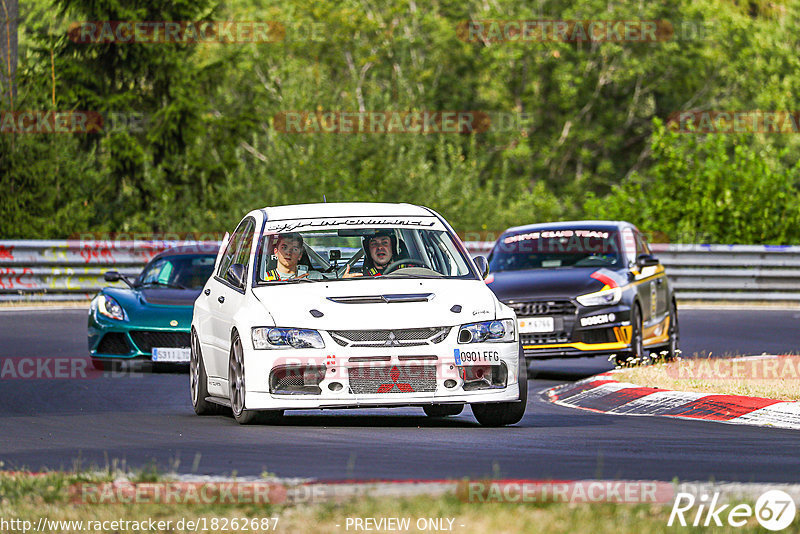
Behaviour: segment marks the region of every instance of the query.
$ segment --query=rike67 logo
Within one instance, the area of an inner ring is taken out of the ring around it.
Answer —
[[[770,490],[760,496],[752,508],[749,504],[721,504],[720,499],[720,492],[715,492],[711,498],[706,494],[701,495],[698,500],[692,493],[681,492],[677,494],[668,521],[668,526],[673,526],[677,519],[677,524],[684,526],[705,527],[714,526],[721,527],[725,524],[732,527],[743,527],[753,516],[762,527],[771,531],[779,531],[785,529],[793,522],[796,512],[796,505],[791,496],[782,490]]]

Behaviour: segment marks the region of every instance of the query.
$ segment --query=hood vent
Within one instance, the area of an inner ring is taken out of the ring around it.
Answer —
[[[357,296],[329,297],[327,299],[333,302],[344,304],[362,304],[385,303],[423,302],[427,302],[433,299],[434,293],[420,293],[418,294],[395,294],[379,295]]]

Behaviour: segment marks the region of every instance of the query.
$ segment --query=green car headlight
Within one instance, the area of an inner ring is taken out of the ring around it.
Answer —
[[[128,320],[127,316],[123,308],[116,300],[109,296],[105,295],[100,295],[97,299],[97,312],[108,318],[120,321],[124,321]]]

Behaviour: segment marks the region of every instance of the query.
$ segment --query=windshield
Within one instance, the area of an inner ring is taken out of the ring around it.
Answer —
[[[369,279],[383,276],[413,278],[476,278],[469,268],[467,259],[448,232],[440,230],[381,227],[367,228],[347,228],[278,233],[262,235],[256,265],[257,283],[272,283],[327,280]]]
[[[504,236],[495,247],[489,258],[490,268],[492,272],[563,268],[598,267],[615,267],[622,264],[617,230],[560,229],[558,230],[543,230]]]
[[[136,285],[180,289],[201,289],[212,274],[216,257],[212,255],[176,255],[160,258],[148,264],[138,278]]]

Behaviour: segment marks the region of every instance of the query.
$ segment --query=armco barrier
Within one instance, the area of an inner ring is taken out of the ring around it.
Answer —
[[[200,247],[209,247],[214,242],[174,241],[0,241],[0,301],[35,301],[86,300],[106,284],[102,274],[107,270],[117,270],[129,276],[135,276],[149,259],[171,246],[191,244]],[[744,301],[800,301],[800,246],[653,244],[653,252],[664,264],[679,299],[704,301],[717,300]],[[493,242],[467,242],[467,248],[472,255],[488,254]]]
[[[146,263],[158,253],[175,245],[195,245],[200,250],[208,250],[215,242],[179,241],[87,241],[76,240],[54,241],[14,240],[0,242],[0,301],[54,301],[87,300],[102,287],[109,285],[104,279],[104,273],[109,270],[115,270],[134,278]],[[113,285],[123,287],[125,283],[119,282]]]

